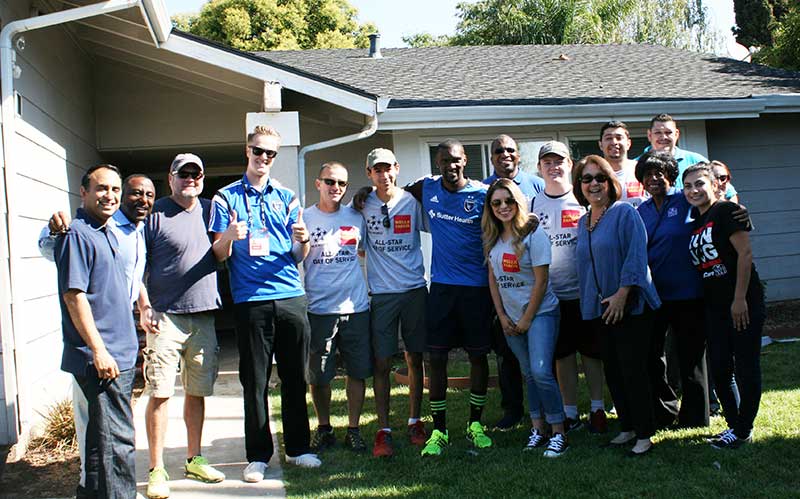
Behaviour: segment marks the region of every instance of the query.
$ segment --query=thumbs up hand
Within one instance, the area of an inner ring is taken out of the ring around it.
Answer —
[[[299,243],[304,244],[309,242],[309,233],[305,224],[303,220],[303,209],[304,208],[300,207],[298,213],[298,218],[296,223],[292,224],[291,228],[292,228],[293,239]]]
[[[234,241],[245,239],[248,231],[247,222],[237,220],[238,216],[236,211],[231,211],[229,224],[224,234],[225,240]]]

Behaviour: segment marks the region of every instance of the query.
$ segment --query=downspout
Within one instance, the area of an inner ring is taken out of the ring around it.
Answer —
[[[305,207],[305,174],[306,154],[311,152],[336,146],[370,137],[377,131],[378,125],[378,115],[377,111],[367,118],[367,124],[360,132],[332,139],[317,143],[307,145],[300,149],[298,156],[298,188],[301,205]]]
[[[28,414],[19,405],[15,364],[16,348],[15,333],[19,331],[19,312],[15,309],[20,302],[18,286],[14,285],[20,282],[17,251],[11,241],[16,222],[19,193],[15,186],[17,167],[15,144],[16,140],[14,89],[14,73],[16,53],[13,47],[13,40],[16,35],[29,31],[136,7],[141,7],[141,0],[109,0],[104,2],[10,22],[0,32],[0,84],[2,99],[0,112],[2,117],[2,140],[4,175],[2,179],[6,200],[6,231],[0,231],[0,248],[7,250],[9,259],[8,276],[6,280],[4,272],[0,272],[0,279],[7,282],[0,282],[0,311],[11,310],[10,322],[4,312],[0,323],[3,351],[3,368],[5,380],[5,394],[9,413],[12,407],[17,407],[17,414],[8,414],[9,434],[14,435],[15,441],[19,436],[22,416]]]

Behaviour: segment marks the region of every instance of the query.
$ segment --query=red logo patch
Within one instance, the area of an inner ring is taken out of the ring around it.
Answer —
[[[502,256],[502,267],[503,271],[511,273],[520,272],[520,267],[518,259],[515,253],[504,253]]]
[[[561,215],[561,228],[577,228],[578,224],[581,214],[579,210],[562,210]]]
[[[643,196],[644,190],[643,186],[639,182],[633,181],[635,182],[628,182],[626,185],[627,198],[641,197]]]
[[[357,245],[358,232],[356,228],[352,226],[340,226],[340,246],[351,245]]]
[[[393,217],[394,221],[394,233],[396,234],[411,233],[411,217],[410,213],[405,215],[396,215]]]

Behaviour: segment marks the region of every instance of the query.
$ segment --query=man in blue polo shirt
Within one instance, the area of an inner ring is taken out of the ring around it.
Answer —
[[[246,155],[248,159],[247,169],[242,178],[219,190],[213,199],[210,227],[214,241],[212,248],[218,261],[228,261],[240,360],[239,371],[244,394],[246,455],[249,463],[242,474],[246,482],[261,481],[274,450],[270,431],[266,397],[274,353],[281,381],[281,404],[287,463],[305,467],[317,467],[321,464],[316,455],[310,453],[310,432],[305,394],[310,328],[307,316],[307,301],[296,264],[309,253],[309,233],[301,221],[299,201],[294,193],[269,175],[280,146],[280,135],[273,127],[257,126],[247,139]]]
[[[650,144],[643,152],[651,150],[670,153],[677,161],[679,173],[676,185],[681,185],[683,173],[688,167],[693,165],[702,161],[709,161],[703,155],[690,151],[679,148],[677,144],[680,137],[680,131],[675,120],[669,114],[661,113],[652,118],[647,133],[648,140]]]
[[[88,419],[85,440],[86,457],[84,486],[78,486],[77,497],[132,498],[136,496],[134,435],[131,399],[138,343],[130,307],[130,294],[116,236],[107,226],[107,222],[117,210],[120,204],[121,180],[119,170],[111,165],[98,165],[88,170],[82,178],[80,192],[82,203],[67,233],[58,237],[55,249],[64,346],[61,369],[73,375],[87,401]]]

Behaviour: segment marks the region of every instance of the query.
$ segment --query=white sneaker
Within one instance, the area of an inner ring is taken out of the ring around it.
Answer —
[[[256,461],[252,461],[254,462],[249,463],[243,471],[243,481],[250,483],[256,483],[262,481],[264,478],[264,474],[268,467],[267,463]]]
[[[316,468],[321,466],[321,462],[317,455],[315,454],[306,453],[295,457],[286,456],[286,462],[300,467],[307,468]]]

